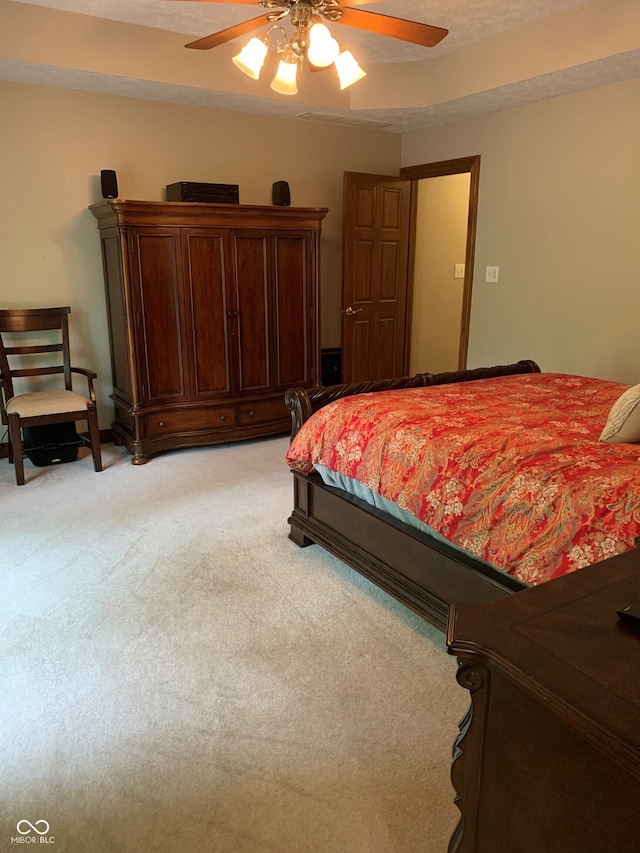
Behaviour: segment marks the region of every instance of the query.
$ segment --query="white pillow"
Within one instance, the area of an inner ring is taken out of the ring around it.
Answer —
[[[631,443],[640,442],[640,383],[630,388],[621,395],[612,406],[605,426],[600,436],[600,442]]]

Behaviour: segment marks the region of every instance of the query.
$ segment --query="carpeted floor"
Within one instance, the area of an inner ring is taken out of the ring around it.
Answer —
[[[17,488],[8,460],[0,460],[0,851],[15,850],[21,838],[44,838],[60,853],[442,853],[458,818],[449,777],[452,743],[469,697],[455,682],[455,660],[446,654],[443,635],[316,546],[301,550],[287,538],[292,486],[283,460],[288,440],[280,438],[168,453],[136,468],[123,448],[103,447],[105,471],[97,475],[84,451],[77,462],[43,469],[26,463],[27,485]]]

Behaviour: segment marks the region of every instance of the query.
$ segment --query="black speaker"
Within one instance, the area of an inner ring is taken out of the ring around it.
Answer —
[[[289,206],[291,202],[290,199],[290,190],[288,182],[284,181],[278,181],[273,184],[272,191],[272,202],[274,205],[285,206]]]
[[[113,170],[101,170],[101,182],[102,196],[105,198],[118,198],[118,188],[116,172]]]

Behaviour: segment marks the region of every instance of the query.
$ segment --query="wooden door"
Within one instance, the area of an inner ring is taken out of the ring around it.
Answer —
[[[184,337],[180,229],[150,226],[131,229],[129,236],[129,260],[133,300],[136,358],[140,398],[147,404],[166,404],[181,401],[187,397],[189,380],[186,364],[186,342]]]
[[[344,178],[342,344],[343,382],[354,382],[402,376],[405,372],[405,342],[407,305],[410,204],[411,181],[404,178],[346,172]]]
[[[184,229],[182,242],[183,248],[185,293],[185,311],[188,334],[190,381],[191,399],[201,401],[226,398],[234,391],[234,346],[237,333],[237,317],[229,267],[228,233],[223,230],[203,229]]]

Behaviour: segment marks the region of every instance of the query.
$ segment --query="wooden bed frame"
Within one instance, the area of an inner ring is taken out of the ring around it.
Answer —
[[[317,543],[440,629],[446,630],[449,606],[453,604],[481,604],[491,602],[527,588],[526,584],[394,518],[337,488],[326,486],[317,474],[306,475],[294,472],[294,509],[289,519],[291,539],[302,548]],[[292,415],[292,439],[303,424],[318,409],[339,398],[361,393],[462,382],[501,376],[540,372],[538,365],[529,359],[514,364],[435,374],[419,374],[412,377],[308,389],[290,388],[285,398]]]

